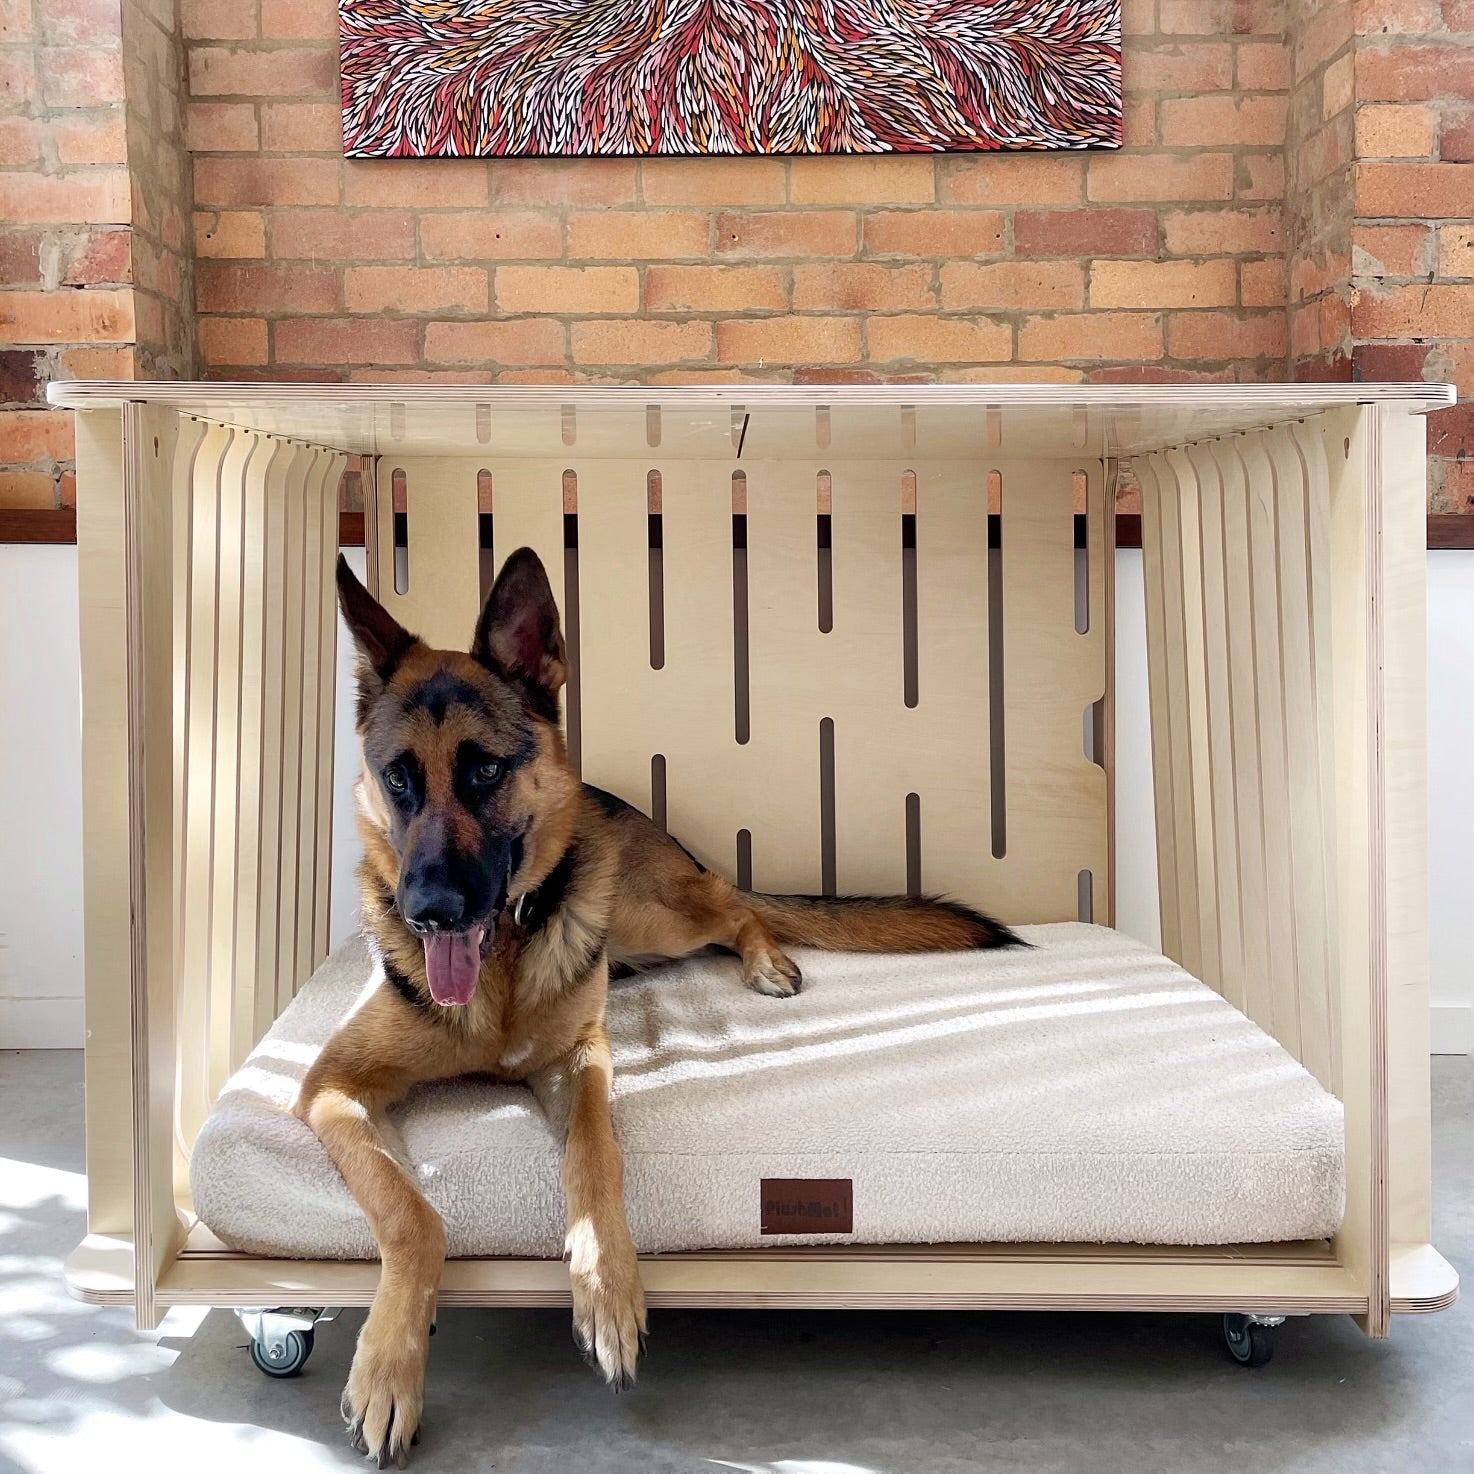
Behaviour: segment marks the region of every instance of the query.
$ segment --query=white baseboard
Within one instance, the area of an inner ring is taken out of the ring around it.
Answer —
[[[1434,1003],[1431,1007],[1431,1053],[1442,1055],[1467,1055],[1474,1051],[1474,1003]]]
[[[77,997],[51,998],[12,998],[0,998],[0,1047],[12,1049],[82,1048],[85,1037],[83,998]]]

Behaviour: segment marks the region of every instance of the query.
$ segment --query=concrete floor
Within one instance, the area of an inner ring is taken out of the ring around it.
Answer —
[[[1302,1471],[1307,1474],[1463,1474],[1474,1469],[1474,1294],[1452,1312],[1397,1321],[1391,1341],[1367,1342],[1346,1317],[1291,1320],[1281,1331],[1273,1365],[1251,1373],[1228,1362],[1216,1318],[949,1313],[657,1312],[639,1388],[615,1398],[580,1363],[564,1311],[450,1311],[432,1345],[424,1438],[413,1467],[430,1471],[571,1474],[586,1470],[641,1474],[941,1474],[945,1471],[1070,1472]],[[363,1467],[345,1443],[337,1406],[361,1312],[319,1330],[313,1358],[301,1379],[272,1383],[250,1366],[233,1316],[174,1312],[159,1333],[134,1333],[128,1312],[84,1307],[66,1297],[60,1263],[84,1230],[80,1058],[75,1053],[0,1053],[0,1474],[69,1474],[73,1470],[272,1474]],[[1474,1285],[1474,1069],[1468,1059],[1434,1060],[1436,1241]]]

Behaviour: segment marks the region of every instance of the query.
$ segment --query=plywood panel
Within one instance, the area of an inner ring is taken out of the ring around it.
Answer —
[[[1291,421],[1339,405],[1380,402],[1418,414],[1453,403],[1451,386],[1427,384],[1203,384],[1181,385],[936,384],[812,386],[767,384],[677,386],[615,391],[603,386],[157,383],[67,381],[49,388],[51,403],[79,408],[116,407],[141,394],[200,416],[363,455],[478,455],[488,443],[500,456],[554,456],[571,445],[562,435],[564,413],[571,410],[580,453],[647,458],[646,417],[650,405],[659,407],[666,459],[707,459],[734,451],[728,422],[735,409],[751,413],[755,422],[774,414],[794,422],[805,445],[817,402],[827,404],[835,418],[856,410],[883,448],[872,452],[870,440],[847,452],[837,433],[831,439],[836,457],[883,457],[896,420],[910,408],[918,421],[940,414],[939,434],[966,435],[971,426],[993,412],[1005,423],[1003,438],[985,443],[1010,455],[1076,460],[1076,453],[1142,455],[1164,447]],[[953,450],[933,449],[931,455],[973,455],[977,443],[968,437]],[[935,438],[930,421],[917,434],[923,446]],[[599,441],[599,422],[616,426]],[[1077,441],[1083,416],[1086,445]]]
[[[1381,424],[1380,471],[1383,514],[1381,547],[1384,632],[1382,710],[1386,959],[1385,987],[1389,1237],[1395,1242],[1422,1243],[1430,1234],[1429,1033],[1427,931],[1427,843],[1426,554],[1423,541],[1425,433],[1423,423],[1379,410]]]
[[[701,720],[703,713],[662,699],[660,674],[651,669],[648,590],[647,469],[637,461],[600,466],[597,493],[580,498],[579,526],[581,635],[582,766],[585,780],[617,794],[646,813],[651,813],[650,760],[655,753],[679,747],[689,722]],[[515,512],[503,523],[503,485],[521,483],[494,471],[497,510],[494,522],[499,562],[518,545],[510,540],[501,547],[502,527],[519,528]],[[561,545],[561,508],[557,520]],[[676,622],[667,617],[668,631]]]
[[[1198,815],[1194,805],[1195,797],[1182,558],[1182,502],[1174,469],[1164,455],[1150,458],[1154,488],[1151,514],[1159,530],[1160,566],[1147,561],[1148,601],[1159,598],[1163,707],[1153,706],[1153,725],[1163,724],[1173,827],[1170,868],[1162,873],[1163,886],[1175,886],[1179,951],[1176,960],[1196,977],[1204,972],[1205,937],[1199,886]],[[1160,580],[1160,594],[1152,594],[1153,572]],[[1148,641],[1154,636],[1149,622]]]
[[[322,788],[318,757],[322,703],[332,690],[331,660],[325,661],[321,634],[323,605],[332,598],[326,547],[336,545],[336,496],[329,507],[328,487],[336,488],[340,459],[325,451],[318,451],[304,481],[305,519],[303,550],[303,620],[301,636],[301,719],[298,741],[300,771],[297,841],[297,882],[294,905],[293,993],[310,975],[316,961],[315,933],[319,807],[331,803],[331,794]]]
[[[192,1142],[212,1103],[210,1011],[212,999],[213,951],[212,877],[215,848],[214,812],[217,790],[217,720],[221,677],[218,653],[220,600],[222,472],[236,432],[210,426],[194,458],[189,561],[190,609],[182,752],[177,760],[181,767],[185,810],[181,824],[181,953],[178,1016],[179,1038],[185,1042],[179,1056],[176,1107],[181,1140]]]
[[[166,409],[135,404],[123,414],[123,486],[126,557],[127,709],[128,841],[132,921],[129,938],[134,1196],[135,1309],[140,1329],[158,1324],[157,1285],[184,1238],[175,1208],[174,1088],[175,992],[179,942],[174,877],[176,850],[173,693],[176,680],[174,580],[156,575],[175,566],[176,550],[173,532],[178,415]]]
[[[1319,731],[1316,703],[1315,628],[1312,621],[1308,537],[1308,485],[1305,464],[1288,430],[1278,429],[1263,436],[1274,472],[1276,488],[1281,648],[1284,689],[1285,752],[1289,777],[1288,812],[1292,879],[1291,910],[1295,948],[1295,977],[1302,1062],[1324,1082],[1334,1081],[1333,988],[1329,959],[1330,918],[1327,909]]]
[[[1223,522],[1223,557],[1228,656],[1228,699],[1232,747],[1233,814],[1243,924],[1240,932],[1244,971],[1242,1008],[1261,1028],[1272,1028],[1272,985],[1268,924],[1270,889],[1266,864],[1259,750],[1260,716],[1255,654],[1254,589],[1251,556],[1248,474],[1236,440],[1220,443],[1214,455],[1220,474]]]
[[[1087,631],[1075,632],[1074,468],[1060,467],[1048,480],[1048,506],[1030,513],[1041,486],[1029,463],[934,461],[744,460],[747,610],[750,732],[739,742],[736,729],[731,467],[726,463],[661,462],[654,450],[647,462],[568,463],[578,476],[583,768],[585,777],[651,812],[651,759],[664,758],[668,827],[705,863],[734,874],[739,830],[751,834],[753,883],[760,888],[814,892],[824,884],[819,723],[834,726],[834,884],[842,891],[904,891],[907,881],[906,795],[920,799],[920,882],[1022,920],[1074,918],[1080,869],[1090,869],[1101,897],[1109,888],[1103,771],[1084,756],[1082,714],[1104,692],[1104,508],[1098,464],[1090,545],[1094,571]],[[1012,465],[1018,498],[1012,574],[1021,630],[1042,598],[1055,625],[1016,644],[1017,673],[1005,696],[1020,734],[1004,784],[1020,816],[1008,858],[992,854],[986,486],[990,470]],[[912,473],[916,482],[918,701],[904,705],[902,483]],[[650,656],[647,474],[660,472],[665,663],[653,670]],[[820,629],[818,531],[820,473],[826,477],[832,596],[832,626]],[[532,469],[494,462],[498,556],[502,554],[503,485],[527,484]],[[1032,574],[1043,557],[1054,572],[1041,586]]]
[[[288,661],[284,632],[288,602],[288,523],[291,515],[290,494],[294,467],[309,452],[292,442],[281,442],[269,461],[262,491],[262,551],[263,585],[260,834],[257,872],[256,953],[252,1031],[259,1039],[278,1012],[279,930],[281,907],[279,875],[286,856],[282,844],[287,772],[284,716]]]
[[[484,466],[493,470],[493,522],[494,552],[497,568],[517,549],[527,545],[535,550],[545,566],[554,596],[561,610],[566,608],[564,581],[564,471],[575,467],[571,457],[536,461],[506,461],[490,458],[460,464],[460,473],[470,485],[473,510],[475,506],[476,472]],[[455,648],[467,648],[474,629],[475,613],[470,624],[452,640]]]
[[[275,878],[277,887],[277,947],[275,973],[275,1012],[279,1014],[293,998],[298,981],[297,914],[303,845],[302,828],[303,756],[300,735],[310,714],[304,703],[304,672],[307,624],[311,616],[307,600],[308,532],[308,501],[319,453],[310,447],[296,447],[286,469],[284,588],[282,675],[282,764],[280,862]]]
[[[397,471],[403,471],[406,485],[408,589],[397,591],[391,555],[394,546],[393,497],[379,498],[379,546],[385,562],[380,572],[379,599],[401,624],[435,647],[467,649],[480,609],[476,471],[479,465],[459,459],[398,458],[391,454],[382,457],[378,473],[387,489]]]
[[[1088,868],[1105,877],[1105,774],[1083,754],[1083,719],[1086,708],[1103,694],[1105,665],[1100,624],[1086,635],[1075,632],[1074,468],[1067,463],[996,461],[1002,476],[1002,572],[1003,576],[1005,753],[1008,870],[1013,884],[1023,884],[1035,899],[1029,909],[1040,920],[1073,919],[1078,913],[1078,871]]]
[[[926,892],[955,893],[964,876],[975,900],[1002,914],[1012,914],[1021,897],[1005,895],[1007,860],[993,856],[990,616],[986,462],[960,463],[921,461],[916,463],[917,707],[906,713],[908,758],[918,749],[936,757],[935,765],[910,762],[908,780],[921,799],[921,889]],[[861,795],[851,794],[850,803],[862,802]]]
[[[1182,625],[1181,670],[1184,711],[1180,739],[1184,739],[1196,887],[1193,900],[1198,920],[1201,971],[1196,974],[1219,992],[1223,992],[1223,965],[1220,942],[1221,926],[1215,852],[1215,825],[1210,748],[1207,679],[1207,612],[1205,608],[1201,522],[1201,490],[1195,465],[1184,450],[1169,451],[1165,460],[1176,482],[1175,502],[1164,521],[1176,525],[1179,565],[1168,574],[1168,588],[1180,601],[1180,611],[1169,623],[1169,655],[1174,649],[1176,628],[1179,617]]]
[[[88,1224],[91,1233],[131,1234],[133,1221],[132,1084],[128,944],[131,908],[128,833],[128,778],[117,756],[127,751],[127,697],[126,564],[121,486],[123,446],[121,411],[107,410],[81,417],[77,426],[79,631],[83,678],[81,694],[84,948],[86,1041],[85,1045]]]
[[[1239,437],[1240,456],[1245,468],[1248,494],[1249,568],[1258,718],[1258,753],[1268,907],[1265,913],[1269,947],[1270,1019],[1264,1026],[1297,1057],[1301,1053],[1289,821],[1292,800],[1285,732],[1285,677],[1281,643],[1277,495],[1274,471],[1262,436]]]
[[[1245,920],[1241,905],[1239,843],[1234,786],[1234,753],[1229,648],[1236,635],[1229,618],[1226,593],[1222,459],[1230,453],[1220,441],[1189,449],[1196,481],[1202,582],[1198,621],[1203,641],[1204,707],[1212,814],[1211,872],[1215,888],[1220,970],[1217,990],[1242,1010],[1247,998],[1244,957]]]
[[[338,554],[338,510],[344,458],[325,454],[320,494],[322,505],[319,556],[320,579],[316,621],[316,656],[319,675],[316,720],[316,811],[314,829],[314,887],[311,920],[311,967],[315,968],[327,955],[329,939],[334,785],[333,780],[334,728],[336,717],[336,674],[337,604],[335,588],[335,565]]]
[[[234,766],[236,855],[231,937],[233,947],[229,1063],[231,1072],[240,1066],[256,1039],[256,998],[259,985],[258,912],[262,851],[262,755],[265,718],[266,596],[266,490],[271,466],[283,448],[282,442],[260,438],[244,468],[241,559],[242,587],[239,680],[240,699],[238,741]]]
[[[1377,703],[1384,644],[1381,608],[1380,484],[1385,468],[1376,410],[1329,416],[1324,428],[1329,476],[1332,638],[1338,858],[1342,1088],[1346,1127],[1347,1199],[1342,1227],[1334,1242],[1339,1256],[1368,1294],[1367,1329],[1385,1336],[1390,1315],[1386,1069],[1386,941],[1384,768]]]
[[[745,826],[753,835],[753,885],[760,890],[816,892],[821,888],[819,720],[831,712],[833,685],[827,691],[817,684],[820,670],[851,680],[855,674],[818,628],[816,487],[819,464],[812,462],[761,461],[747,465],[747,531],[751,736],[740,757]]]
[[[1290,427],[1303,464],[1306,484],[1310,640],[1316,736],[1314,747],[1315,776],[1318,781],[1321,824],[1320,847],[1324,907],[1327,919],[1327,975],[1333,1000],[1329,1015],[1331,1072],[1328,1088],[1339,1094],[1341,1081],[1340,1010],[1334,1001],[1339,967],[1339,923],[1334,716],[1334,664],[1331,651],[1331,570],[1329,484],[1326,435],[1319,423],[1301,421]]]

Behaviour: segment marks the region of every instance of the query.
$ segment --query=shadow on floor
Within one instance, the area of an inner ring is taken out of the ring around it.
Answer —
[[[639,1388],[616,1398],[580,1362],[564,1311],[444,1311],[432,1348],[424,1437],[414,1468],[511,1474],[693,1474],[737,1469],[752,1474],[944,1474],[976,1470],[1188,1473],[1234,1467],[1311,1473],[1474,1469],[1474,1314],[1469,1301],[1445,1315],[1397,1321],[1391,1342],[1368,1343],[1347,1318],[1291,1320],[1283,1329],[1272,1365],[1248,1372],[1227,1360],[1216,1317],[949,1313],[657,1312]],[[127,1312],[85,1307],[65,1298],[58,1265],[82,1232],[79,1059],[69,1054],[0,1055],[0,1317],[0,1471],[33,1474],[93,1467],[117,1474],[190,1468],[203,1474],[362,1468],[344,1440],[336,1408],[362,1312],[319,1328],[313,1358],[300,1379],[271,1381],[250,1366],[241,1328],[228,1312],[173,1313],[160,1333],[134,1333]],[[1437,1242],[1467,1277],[1474,1274],[1474,1074],[1467,1060],[1435,1061]]]

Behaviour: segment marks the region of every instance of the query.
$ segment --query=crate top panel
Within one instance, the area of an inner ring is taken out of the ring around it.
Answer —
[[[1125,456],[1289,422],[1338,406],[1378,403],[1419,415],[1455,402],[1452,387],[1432,384],[1036,385],[920,385],[615,387],[66,381],[49,385],[50,403],[80,410],[117,407],[133,401],[167,406],[204,420],[252,429],[356,454],[731,460],[916,458]]]

